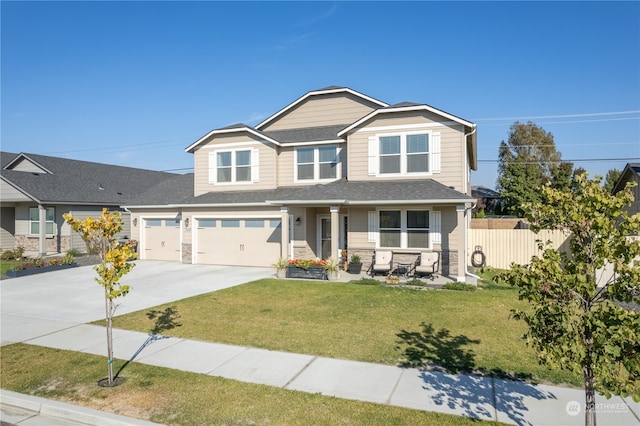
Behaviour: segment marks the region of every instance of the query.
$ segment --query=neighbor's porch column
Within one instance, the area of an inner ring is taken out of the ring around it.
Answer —
[[[289,230],[289,216],[288,207],[283,206],[280,210],[281,214],[281,252],[280,256],[284,259],[289,259],[289,243],[290,239]]]
[[[333,258],[338,259],[339,245],[339,236],[340,238],[339,229],[339,206],[331,206],[330,208],[331,216],[330,220],[331,226],[331,252],[330,256],[335,257]]]
[[[40,256],[46,256],[47,249],[46,236],[46,208],[42,205],[38,205],[39,213],[39,252]]]
[[[451,271],[451,274],[457,277],[458,282],[466,282],[466,252],[467,239],[465,211],[465,205],[456,205],[457,227],[456,226],[457,234],[457,271]]]

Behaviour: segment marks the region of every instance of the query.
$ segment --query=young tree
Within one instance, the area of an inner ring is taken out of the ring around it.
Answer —
[[[119,280],[133,268],[135,264],[127,261],[135,258],[136,254],[130,244],[119,244],[115,238],[116,234],[122,230],[122,218],[118,211],[110,212],[105,208],[97,220],[91,217],[81,221],[67,212],[62,216],[75,232],[79,232],[90,250],[95,249],[100,257],[101,263],[94,267],[98,275],[96,281],[104,288],[105,298],[108,368],[107,386],[114,386],[113,358],[112,320],[117,307],[115,299],[126,296],[131,286],[121,284]]]
[[[535,233],[542,229],[564,229],[570,236],[570,255],[547,247],[540,257],[534,256],[528,265],[513,265],[510,271],[500,276],[499,280],[519,287],[519,299],[529,301],[529,309],[514,311],[515,318],[525,321],[529,327],[525,336],[528,344],[537,350],[541,361],[551,367],[570,370],[583,376],[586,403],[585,425],[596,424],[595,390],[609,397],[613,394],[625,396],[632,395],[635,400],[640,400],[640,314],[623,303],[638,302],[640,297],[640,241],[629,236],[640,234],[640,213],[630,217],[625,208],[633,202],[633,196],[629,186],[613,196],[600,185],[601,179],[589,180],[586,174],[577,174],[572,191],[559,191],[548,185],[542,188],[542,202],[527,205],[527,216]],[[539,241],[539,246],[542,250],[546,244]]]
[[[499,148],[498,177],[497,185],[501,198],[506,202],[506,207],[510,213],[523,218],[524,212],[522,205],[527,202],[539,202],[540,188],[545,184],[553,180],[555,173],[562,177],[565,173],[557,173],[556,169],[560,166],[560,153],[556,150],[553,135],[531,122],[525,124],[517,122],[511,126],[508,141],[502,141]]]

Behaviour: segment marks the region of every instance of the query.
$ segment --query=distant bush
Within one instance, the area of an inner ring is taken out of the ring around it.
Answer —
[[[79,250],[74,248],[67,250],[67,255],[70,255],[74,257],[78,257],[82,256],[83,253]]]
[[[447,283],[443,286],[444,288],[449,290],[466,291],[474,291],[477,289],[475,285],[458,282],[454,282],[456,283]]]
[[[3,260],[7,261],[12,260],[21,260],[24,254],[24,248],[22,247],[17,247],[16,249],[12,250],[7,250],[3,252],[0,256],[0,259]]]
[[[412,278],[406,282],[406,285],[415,286],[423,286],[427,283],[417,278]]]

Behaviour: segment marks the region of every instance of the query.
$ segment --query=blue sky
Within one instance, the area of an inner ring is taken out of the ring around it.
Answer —
[[[345,86],[391,104],[406,101],[425,103],[478,124],[479,171],[472,173],[472,184],[495,187],[498,147],[515,121],[532,121],[552,133],[563,160],[571,160],[594,176],[640,159],[640,2],[110,2],[0,2],[1,23],[1,150],[34,153],[159,170],[191,171],[193,159],[184,149],[208,131],[238,122],[254,125],[310,91],[332,85]]]

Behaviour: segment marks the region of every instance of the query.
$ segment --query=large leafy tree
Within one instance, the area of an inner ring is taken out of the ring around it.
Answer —
[[[543,185],[551,181],[556,177],[560,180],[566,179],[568,165],[564,165],[559,171],[561,155],[556,149],[553,135],[530,121],[526,124],[517,122],[510,127],[508,141],[502,141],[499,148],[498,176],[497,185],[501,196],[509,213],[520,217],[524,216],[523,204],[527,202],[535,202],[540,201],[540,190]]]
[[[120,244],[114,236],[123,229],[123,222],[119,211],[110,212],[105,208],[98,220],[91,217],[82,220],[76,219],[70,213],[65,213],[63,217],[73,230],[80,233],[91,252],[95,251],[100,255],[101,263],[94,267],[98,275],[96,281],[104,288],[107,338],[108,375],[106,385],[111,386],[115,385],[113,369],[113,353],[112,322],[117,306],[114,301],[118,298],[126,296],[131,287],[120,283],[120,279],[136,265],[128,261],[135,258],[136,254],[131,244]]]
[[[541,361],[551,367],[569,370],[583,376],[585,391],[585,424],[596,425],[595,390],[608,397],[612,394],[628,396],[640,401],[640,313],[631,307],[640,300],[640,240],[636,237],[640,232],[640,214],[630,216],[626,208],[634,201],[630,186],[613,196],[601,186],[601,177],[590,181],[585,173],[574,177],[573,189],[569,191],[557,190],[548,185],[541,190],[541,202],[526,205],[527,216],[535,233],[542,229],[564,229],[570,237],[570,255],[548,247],[540,240],[541,256],[534,256],[528,265],[515,265],[498,279],[518,287],[520,299],[530,302],[528,309],[514,311],[515,318],[526,321],[528,328],[525,337],[528,344],[537,350]]]
[[[618,169],[614,168],[608,171],[603,185],[605,189],[609,192],[611,192],[619,179],[622,173],[623,172]]]

